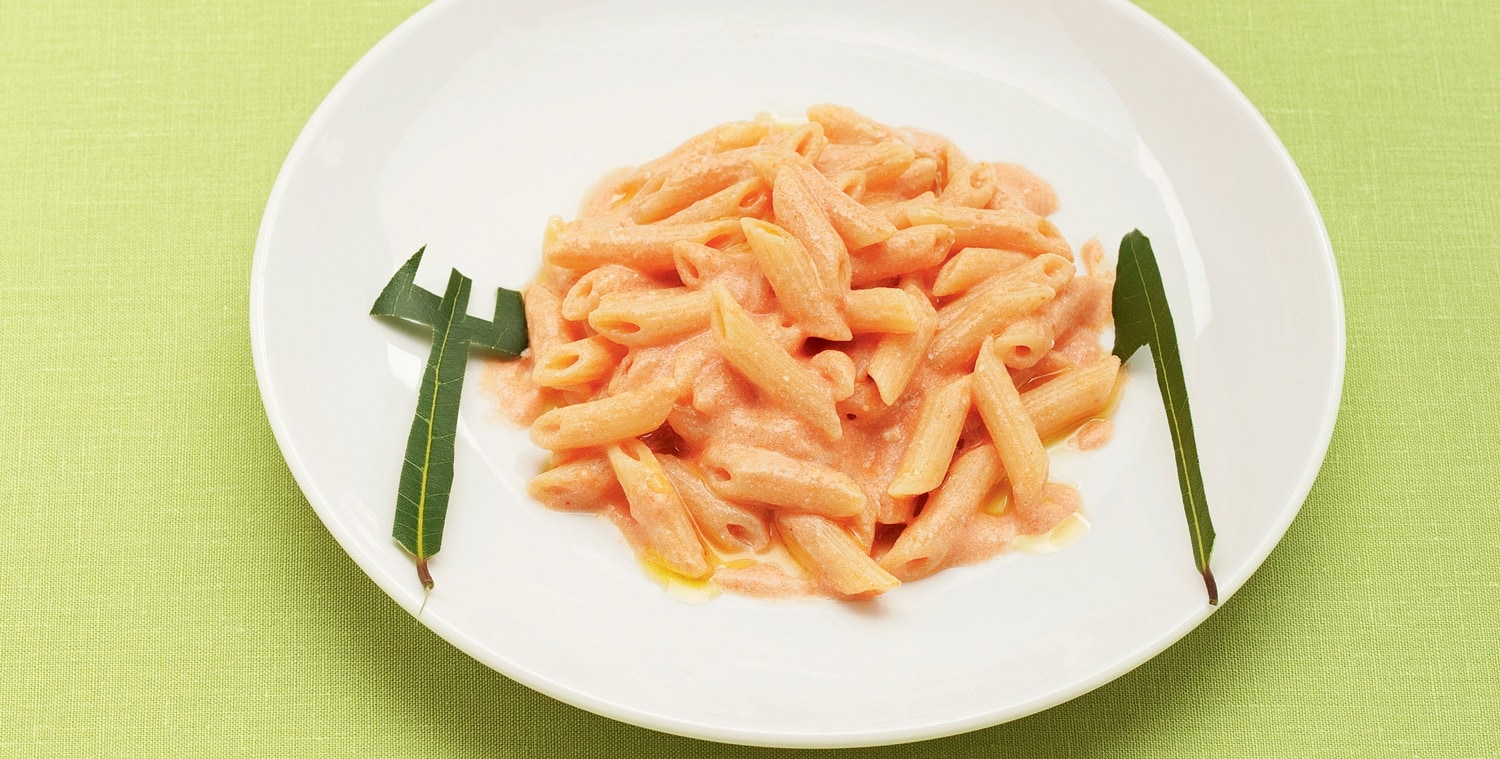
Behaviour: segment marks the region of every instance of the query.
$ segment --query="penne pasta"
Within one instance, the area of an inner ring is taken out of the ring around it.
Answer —
[[[638,168],[619,187],[619,193],[632,196],[651,179],[679,170],[695,159],[739,148],[746,148],[758,144],[769,133],[768,124],[758,121],[724,123],[688,140],[669,153]]]
[[[742,219],[741,224],[745,235],[760,264],[761,269],[785,309],[809,335],[835,340],[848,340],[852,334],[829,294],[835,290],[825,285],[811,256],[799,240],[776,225],[754,219]]]
[[[674,172],[658,174],[644,183],[629,203],[629,216],[639,225],[662,220],[723,189],[753,176],[750,157],[755,152],[755,148],[739,148],[689,159]]]
[[[866,498],[862,490],[848,475],[824,465],[792,458],[770,450],[729,443],[709,447],[702,455],[708,486],[717,494],[732,501],[761,504],[837,518],[852,517],[865,508]]]
[[[630,516],[640,525],[650,549],[667,569],[689,578],[700,578],[709,574],[709,565],[692,520],[681,498],[672,486],[653,452],[639,440],[630,439],[608,447],[605,454],[623,490],[630,509]]]
[[[613,496],[622,494],[607,457],[594,453],[550,468],[532,478],[527,487],[528,494],[548,508],[560,511],[597,511]]]
[[[944,263],[932,287],[932,295],[942,297],[966,291],[988,278],[1014,269],[1032,260],[1031,256],[1019,252],[992,248],[968,247],[955,254]]]
[[[674,246],[681,241],[724,245],[743,236],[736,218],[716,221],[693,224],[660,224],[611,228],[606,229],[577,224],[564,226],[543,249],[544,260],[550,264],[570,269],[587,270],[610,264],[622,265],[647,274],[675,271]]]
[[[934,158],[920,157],[915,159],[895,181],[894,191],[898,196],[907,197],[933,193],[941,185],[941,173],[940,164]]]
[[[951,230],[939,225],[925,225],[898,231],[884,242],[858,251],[852,259],[851,282],[854,287],[866,287],[942,264],[953,246],[954,236]]]
[[[759,218],[767,214],[770,206],[770,193],[765,184],[757,177],[750,177],[703,198],[666,218],[665,223],[700,223],[739,217],[752,217]]]
[[[962,535],[964,526],[981,508],[1005,473],[994,445],[983,444],[959,454],[941,487],[934,491],[921,511],[902,532],[890,549],[879,561],[880,565],[894,576],[905,582],[924,578],[943,568],[948,555]]]
[[[1103,411],[1108,405],[1118,378],[1120,363],[1118,357],[1110,355],[1090,365],[1066,372],[1021,394],[1022,405],[1042,439],[1051,439],[1061,434],[1074,424]]]
[[[876,144],[896,139],[893,130],[848,107],[834,104],[817,104],[807,108],[807,118],[811,122],[819,124],[830,142],[848,144]]]
[[[526,316],[529,338],[529,351],[538,364],[548,359],[552,353],[580,336],[576,327],[566,320],[562,312],[562,300],[554,290],[539,283],[534,283],[526,288],[523,299],[523,310]]]
[[[825,380],[829,388],[831,398],[836,402],[846,400],[854,391],[857,372],[852,359],[845,352],[838,350],[825,350],[812,357],[808,364]]]
[[[908,294],[899,288],[880,287],[849,291],[845,297],[844,310],[849,329],[853,334],[878,333],[908,334],[916,331],[919,322],[917,310]]]
[[[992,247],[1016,250],[1030,254],[1055,253],[1071,259],[1071,252],[1053,224],[1045,218],[1026,210],[1009,208],[997,210],[937,205],[913,205],[904,209],[910,225],[940,224],[952,229],[957,247]]]
[[[556,408],[541,415],[532,425],[531,440],[538,447],[556,450],[601,446],[654,431],[665,421],[677,399],[677,390],[670,383],[660,383],[581,403]]]
[[[709,489],[701,472],[694,466],[675,456],[663,455],[657,457],[668,479],[682,500],[698,529],[716,547],[727,552],[763,552],[769,547],[771,539],[768,520],[759,510],[723,499]]]
[[[1012,501],[1022,514],[1030,513],[1040,508],[1043,487],[1046,483],[1048,474],[1048,458],[1037,430],[1027,413],[1004,365],[994,353],[992,340],[987,340],[980,350],[973,375],[973,399],[1011,483]]]
[[[604,296],[609,294],[658,287],[655,280],[631,268],[610,264],[587,272],[570,287],[561,302],[561,313],[567,319],[577,322],[585,321]]]
[[[970,298],[949,304],[938,311],[938,323],[929,351],[929,356],[937,365],[945,367],[963,367],[973,361],[985,339],[1008,323],[1034,310],[1053,297],[1054,291],[1045,285],[1021,282],[1017,283],[1000,281],[980,291],[973,292]]]
[[[864,172],[868,186],[892,185],[907,170],[916,159],[915,153],[911,147],[901,142],[893,141],[870,145],[829,144],[815,161],[817,169],[826,175],[835,175],[849,171],[859,171]]]
[[[618,344],[630,346],[644,346],[659,345],[685,334],[708,328],[711,299],[709,292],[678,287],[611,294],[603,297],[589,316],[588,323],[603,337]]]
[[[881,400],[888,406],[893,404],[902,396],[919,365],[925,357],[935,332],[938,320],[937,312],[920,288],[911,282],[902,287],[912,304],[917,316],[917,326],[910,334],[890,334],[882,337],[865,370],[878,389]]]
[[[816,375],[803,367],[758,327],[722,287],[715,287],[713,292],[712,331],[725,360],[777,405],[805,420],[831,441],[842,438],[842,427],[831,396]]]
[[[1057,211],[1059,205],[1056,193],[1050,185],[1022,166],[1008,163],[992,163],[997,179],[997,192],[988,205],[991,208],[1022,208],[1041,216],[1049,216]]]
[[[863,172],[846,172],[843,176],[856,184],[849,188],[841,187],[804,162],[792,162],[790,169],[822,211],[828,221],[848,248],[844,251],[868,247],[885,241],[896,233],[896,228],[887,219],[858,202],[850,193],[851,188],[857,194],[863,192],[865,179]]]
[[[778,531],[786,541],[793,554],[804,566],[818,574],[839,595],[851,598],[864,598],[888,591],[900,585],[900,581],[881,568],[868,554],[861,544],[836,524],[817,514],[778,514],[776,521]]]
[[[537,356],[532,368],[531,379],[538,386],[556,389],[575,388],[604,380],[613,372],[618,363],[618,357],[610,342],[598,336],[592,336],[554,347]]]
[[[1046,482],[1050,466],[1043,445],[1087,424],[1068,444],[1082,451],[1106,444],[1112,427],[1103,419],[1117,386],[1119,363],[1100,343],[1111,322],[1112,271],[1096,238],[1074,253],[1048,216],[1058,208],[1053,188],[1020,165],[973,160],[948,139],[915,129],[893,128],[843,105],[818,104],[796,125],[765,115],[708,129],[651,162],[611,173],[586,193],[575,220],[548,219],[543,236],[543,266],[523,297],[531,347],[520,361],[486,374],[485,391],[506,393],[506,413],[531,421],[531,441],[551,452],[551,467],[530,479],[528,494],[552,510],[596,513],[612,520],[637,557],[674,575],[754,595],[867,599],[951,566],[978,561],[1048,530],[1080,508],[1076,490]],[[1007,479],[1014,510],[1000,515],[984,509]],[[796,564],[770,558],[783,549]]]
[[[971,377],[961,376],[924,397],[919,409],[916,427],[908,441],[895,476],[886,493],[892,496],[913,496],[929,492],[938,486],[947,472],[971,408]]]
[[[839,298],[849,289],[850,275],[849,253],[820,205],[809,191],[795,170],[778,172],[774,183],[772,206],[779,225],[800,242],[813,263],[825,299],[833,300]],[[746,227],[747,239],[751,230]]]

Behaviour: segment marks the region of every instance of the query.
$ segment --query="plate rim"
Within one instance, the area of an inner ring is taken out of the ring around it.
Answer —
[[[1201,625],[1217,609],[1206,604],[1155,639],[1089,677],[1060,686],[1019,706],[978,708],[966,716],[924,722],[893,729],[845,733],[788,733],[784,731],[716,726],[689,719],[669,717],[596,696],[522,667],[502,669],[477,652],[485,647],[464,631],[436,617],[417,617],[418,622],[487,668],[556,700],[617,721],[670,734],[722,743],[777,748],[847,748],[887,745],[952,736],[1009,722],[1046,710],[1093,691],[1150,661]],[[249,333],[257,386],[277,447],[307,501],[346,554],[393,602],[415,615],[370,556],[354,551],[342,533],[350,529],[329,502],[295,445],[287,416],[274,396],[266,352],[265,289],[270,243],[292,176],[313,151],[313,141],[351,91],[360,86],[380,60],[456,6],[473,0],[436,0],[411,14],[370,48],[340,77],[303,125],[277,173],[258,230],[250,272]],[[1274,150],[1279,170],[1294,181],[1298,204],[1309,210],[1321,265],[1328,280],[1334,342],[1313,454],[1307,457],[1297,478],[1292,503],[1249,550],[1246,573],[1221,585],[1221,607],[1259,570],[1301,511],[1327,457],[1340,410],[1347,365],[1347,316],[1337,262],[1324,218],[1303,175],[1274,129],[1239,87],[1210,59],[1164,22],[1127,0],[1082,0],[1124,13],[1158,44],[1164,44],[1208,74],[1218,88],[1229,95],[1234,109]]]

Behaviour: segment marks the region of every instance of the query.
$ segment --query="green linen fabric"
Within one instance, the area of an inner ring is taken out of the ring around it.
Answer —
[[[248,345],[247,287],[256,232],[275,175],[301,127],[336,80],[373,44],[423,4],[417,0],[77,0],[0,0],[0,757],[501,757],[774,756],[780,752],[691,741],[617,723],[555,702],[486,669],[416,623],[360,572],[309,509],[280,456],[261,408]],[[1320,204],[1337,254],[1348,308],[1348,370],[1341,416],[1321,476],[1287,537],[1240,593],[1181,643],[1113,683],[1040,715],[950,739],[838,753],[861,757],[1335,757],[1500,757],[1500,555],[1500,399],[1500,7],[1491,0],[1143,0],[1142,5],[1196,45],[1243,89],[1285,141]]]

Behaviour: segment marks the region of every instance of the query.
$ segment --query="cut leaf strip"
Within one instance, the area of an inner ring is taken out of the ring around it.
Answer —
[[[502,288],[498,289],[494,322],[466,315],[472,280],[452,269],[444,295],[440,298],[415,285],[415,278],[425,247],[412,256],[391,279],[373,305],[371,314],[402,319],[432,327],[432,345],[419,390],[414,419],[408,438],[398,490],[392,537],[416,559],[418,577],[427,591],[434,587],[427,563],[440,549],[454,472],[456,434],[461,394],[470,344],[474,344],[514,358],[527,347],[527,334],[520,293]]]

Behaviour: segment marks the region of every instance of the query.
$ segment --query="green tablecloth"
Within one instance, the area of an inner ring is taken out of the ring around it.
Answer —
[[[419,625],[363,575],[315,518],[283,463],[261,410],[248,344],[246,293],[257,224],[278,168],[307,117],[354,60],[423,3],[413,0],[217,2],[0,0],[0,756],[765,756],[773,752],[688,741],[613,722],[552,701],[484,668]],[[1500,248],[1500,6],[1489,0],[1148,0],[1142,3],[1216,62],[1266,115],[1304,172],[1331,232],[1347,298],[1349,354],[1343,409],[1321,477],[1283,543],[1237,596],[1180,644],[1109,686],[1029,719],[947,740],[850,753],[867,757],[1046,756],[1500,756],[1500,433]]]

